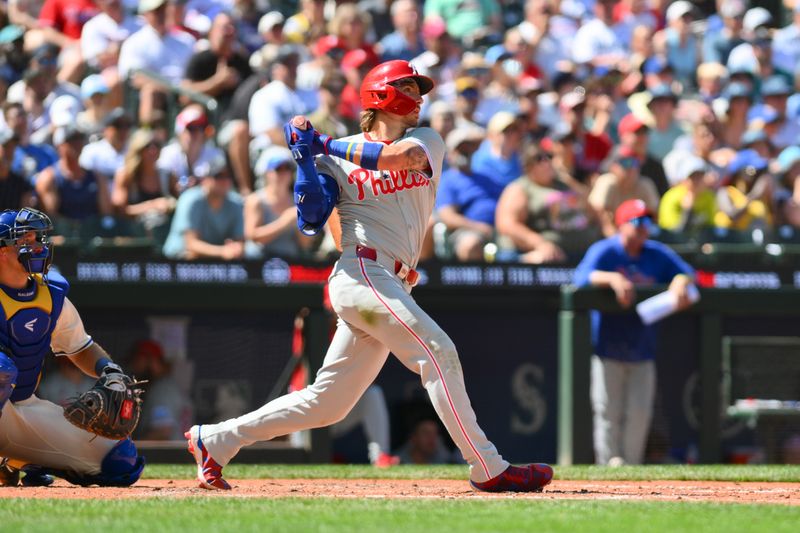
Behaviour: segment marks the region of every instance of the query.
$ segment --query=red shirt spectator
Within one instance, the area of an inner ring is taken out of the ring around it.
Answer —
[[[52,28],[72,39],[76,40],[80,39],[83,26],[87,21],[99,13],[98,9],[92,0],[46,0],[39,15],[39,24],[44,27]]]

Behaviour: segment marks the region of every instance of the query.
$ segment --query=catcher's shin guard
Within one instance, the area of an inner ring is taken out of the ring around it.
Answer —
[[[42,469],[47,473],[60,477],[75,485],[86,486],[94,485],[123,487],[133,485],[140,477],[145,465],[145,458],[137,454],[136,448],[132,440],[126,439],[120,441],[110,450],[101,463],[101,472],[97,474],[87,474],[49,469]]]

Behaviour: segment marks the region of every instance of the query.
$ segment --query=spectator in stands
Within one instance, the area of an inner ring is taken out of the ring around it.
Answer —
[[[469,48],[477,41],[484,39],[498,41],[497,36],[501,35],[503,26],[502,19],[502,14],[499,3],[495,0],[482,0],[478,2],[464,4],[459,0],[427,0],[424,4],[424,20],[436,16],[447,23],[447,33]]]
[[[118,63],[120,76],[124,79],[131,78],[132,83],[140,92],[139,120],[144,123],[150,123],[155,110],[164,106],[164,94],[161,86],[143,75],[134,75],[134,71],[141,69],[151,71],[167,79],[169,83],[176,86],[180,84],[192,52],[192,46],[185,40],[170,32],[167,23],[167,11],[166,0],[141,0],[138,5],[138,13],[143,16],[146,23],[142,28],[128,37],[122,44]]]
[[[657,160],[662,160],[672,149],[676,139],[685,133],[675,118],[675,111],[677,107],[678,97],[668,85],[660,85],[648,90],[649,99],[647,106],[653,116],[653,126],[649,129],[648,154]]]
[[[6,101],[21,103],[28,118],[30,138],[36,144],[44,143],[49,139],[52,133],[48,108],[53,99],[50,95],[55,85],[55,80],[49,77],[42,71],[28,69],[23,76],[24,90],[22,99],[10,98]]]
[[[397,453],[401,464],[447,464],[452,463],[452,454],[443,443],[438,422],[431,418],[424,418],[415,424],[406,442]]]
[[[642,175],[651,179],[656,187],[659,195],[663,195],[668,190],[670,186],[668,182],[661,162],[650,156],[647,152],[649,137],[649,128],[637,117],[633,113],[629,113],[622,118],[617,126],[617,130],[620,141],[620,146],[627,146],[632,148],[642,163],[640,171]]]
[[[480,94],[481,88],[480,83],[476,78],[465,76],[456,79],[455,83],[456,99],[454,108],[455,114],[455,127],[480,127],[475,120],[474,115],[475,111],[480,100]]]
[[[310,239],[302,239],[297,226],[297,214],[294,202],[292,188],[295,175],[296,165],[290,151],[286,147],[272,146],[263,151],[255,166],[255,172],[257,176],[257,189],[245,198],[244,207],[244,236],[246,240],[246,252],[248,257],[257,258],[270,257],[275,255],[287,258],[295,258],[301,256],[301,246],[314,241]]]
[[[592,311],[592,343],[595,350],[591,360],[591,398],[594,415],[594,439],[595,461],[600,465],[640,464],[643,460],[652,413],[656,387],[656,325],[645,326],[635,312],[609,313]],[[591,246],[575,271],[574,282],[580,287],[586,286],[607,287],[613,290],[619,304],[627,310],[636,302],[636,287],[657,284],[668,284],[681,310],[691,305],[688,294],[695,271],[665,245],[648,239],[653,214],[642,200],[627,200],[616,209],[615,218],[619,231]]]
[[[360,49],[367,53],[367,61],[373,65],[378,63],[379,59],[369,38],[368,30],[371,26],[371,17],[365,12],[360,10],[355,3],[341,3],[336,6],[334,14],[328,26],[328,32],[339,40],[346,52]]]
[[[758,128],[746,130],[742,137],[740,143],[741,149],[754,149],[758,155],[765,159],[770,160],[773,158],[774,147],[770,139],[764,129]]]
[[[585,124],[586,99],[584,91],[577,89],[565,92],[560,98],[558,106],[561,120],[569,126],[576,143],[576,178],[583,180],[597,172],[601,164],[608,156],[612,147],[612,143],[607,133],[597,133],[587,130]]]
[[[45,0],[38,17],[39,27],[43,29],[44,40],[55,45],[61,49],[61,70],[59,74],[60,79],[77,83],[82,76],[83,64],[80,47],[80,39],[83,26],[99,12],[93,0]]]
[[[713,100],[720,96],[723,86],[723,82],[727,77],[728,72],[725,66],[718,63],[701,63],[697,68],[696,74],[698,95],[702,101],[710,105]]]
[[[723,0],[719,8],[719,14],[722,18],[724,26],[719,32],[707,32],[702,45],[702,55],[705,62],[727,63],[729,54],[735,47],[744,42],[742,36],[743,20],[747,6],[744,0]]]
[[[79,157],[86,143],[85,134],[73,126],[66,126],[56,129],[53,135],[53,141],[59,156],[58,161],[52,166],[42,171],[37,178],[35,186],[39,199],[41,208],[53,218],[57,230],[67,234],[74,234],[80,224],[98,223],[98,218],[111,214],[111,207],[108,182],[91,171],[83,169],[79,163]]]
[[[134,436],[142,440],[178,440],[191,424],[192,416],[192,406],[189,398],[185,397],[172,374],[172,368],[160,344],[150,339],[143,339],[134,344],[129,359],[129,367],[133,375],[138,379],[147,381],[145,388],[148,400],[143,405],[142,415]]]
[[[344,119],[338,111],[338,105],[340,97],[347,83],[346,78],[339,72],[331,70],[324,75],[320,83],[319,94],[319,105],[316,111],[315,111],[308,116],[309,120],[314,126],[316,130],[338,138],[347,136],[349,131]]]
[[[224,157],[224,153],[209,140],[209,124],[207,116],[202,106],[195,104],[189,104],[176,117],[174,129],[175,137],[161,152],[158,162],[159,169],[165,173],[174,175],[177,179],[177,190],[178,194],[197,183],[196,167]]]
[[[523,135],[521,125],[517,118],[513,113],[506,111],[499,111],[491,117],[487,126],[487,135],[486,139],[472,158],[472,172],[486,176],[491,176],[499,185],[504,186],[522,174],[522,169],[519,152],[521,148]]]
[[[515,114],[519,111],[516,90],[522,66],[503,45],[499,44],[487,50],[485,57],[486,61],[490,66],[491,72],[490,81],[483,89],[480,101],[475,112],[475,118],[481,125],[488,125],[489,120],[497,113],[502,111]]]
[[[294,116],[312,111],[297,91],[296,84],[299,56],[295,48],[285,44],[279,51],[271,66],[271,81],[252,95],[248,112],[250,133],[253,138],[251,149],[261,150],[273,144],[285,145],[283,125]]]
[[[493,240],[496,206],[503,189],[508,182],[504,176],[499,173],[480,173],[473,168],[474,156],[483,136],[482,130],[474,128],[458,128],[448,134],[446,143],[450,168],[443,173],[436,199],[435,215],[447,228],[447,247],[453,250],[456,259],[460,261],[481,261],[484,257],[484,246]]]
[[[390,10],[394,31],[385,36],[379,41],[377,48],[381,61],[400,59],[409,61],[426,51],[420,32],[422,23],[421,11],[417,0],[397,0],[392,2]]]
[[[614,7],[618,0],[597,0],[594,5],[594,18],[582,25],[578,30],[572,44],[572,60],[579,65],[600,66],[612,66],[624,59],[625,53],[624,44],[613,30],[614,18],[613,13]]]
[[[517,28],[522,38],[526,40],[534,51],[534,60],[537,66],[542,69],[546,80],[551,80],[570,60],[570,49],[567,42],[554,34],[552,29],[551,20],[556,10],[553,0],[526,0],[524,7],[525,18]]]
[[[137,222],[145,235],[162,245],[169,227],[170,219],[176,205],[175,195],[177,188],[176,177],[167,171],[159,168],[157,164],[161,151],[161,143],[152,130],[139,129],[132,135],[122,164],[115,173],[111,198],[113,205],[117,212]]]
[[[439,100],[429,105],[428,112],[430,127],[433,129],[445,140],[448,134],[455,128],[455,116],[451,106],[443,101]],[[445,164],[444,170],[447,170],[447,164]]]
[[[708,187],[708,181],[706,176],[708,169],[706,162],[700,157],[687,154],[678,165],[682,181],[666,192],[661,199],[658,214],[658,225],[663,228],[686,237],[713,226],[717,210],[716,199],[714,191]]]
[[[775,75],[765,79],[761,88],[761,93],[764,103],[772,108],[776,111],[778,116],[775,121],[776,134],[770,136],[771,143],[779,150],[796,143],[800,138],[800,124],[795,120],[791,120],[787,118],[786,113],[788,97],[794,92],[793,86],[781,75]]]
[[[12,171],[22,176],[33,183],[34,176],[57,161],[58,155],[53,147],[48,144],[34,144],[30,142],[28,118],[21,103],[6,102],[3,106],[3,115],[7,126],[14,132],[17,142],[12,165]]]
[[[238,49],[236,27],[230,15],[223,12],[215,16],[208,34],[209,47],[194,54],[187,64],[183,86],[196,92],[202,93],[217,99],[220,109],[227,110],[238,86],[252,74],[246,55]],[[249,145],[250,139],[247,122],[239,120],[231,120],[222,125],[218,138],[220,145],[227,148],[236,183],[241,194],[245,195],[252,191],[252,179],[249,162]]]
[[[795,0],[792,12],[792,22],[785,27],[775,32],[772,45],[772,49],[773,63],[776,68],[787,73],[795,73],[800,62],[800,2]]]
[[[505,187],[496,207],[496,226],[501,247],[518,252],[520,262],[536,264],[563,262],[569,256],[580,257],[589,245],[601,236],[588,213],[585,189],[570,176],[558,173],[553,166],[551,155],[537,147],[531,145],[525,152],[523,163],[525,174]]]
[[[364,76],[375,66],[374,57],[362,49],[358,48],[346,52],[341,59],[340,68],[346,79],[347,83],[339,98],[338,112],[349,125],[349,129],[357,130],[362,108],[359,90]]]
[[[659,53],[664,55],[675,74],[676,78],[680,81],[684,88],[694,87],[695,74],[700,58],[699,42],[690,28],[694,20],[694,6],[687,0],[679,0],[670,4],[666,11],[667,27],[655,34],[654,39],[655,50]]]
[[[3,125],[0,129],[0,205],[4,209],[19,209],[23,207],[35,207],[33,188],[28,180],[13,171],[12,166],[18,141],[15,132],[7,126]]]
[[[299,4],[300,10],[295,14],[288,18],[284,26],[284,33],[288,42],[298,44],[310,44],[326,34],[326,21],[324,12],[325,4],[325,0],[300,0]]]
[[[91,171],[98,177],[104,178],[108,184],[112,183],[117,170],[123,166],[132,124],[132,120],[122,108],[116,108],[104,118],[103,136],[100,140],[87,144],[83,149],[80,156],[79,163],[84,169]]]
[[[195,172],[200,184],[187,190],[179,196],[169,233],[163,248],[164,256],[174,259],[216,258],[226,260],[241,259],[244,255],[243,212],[242,200],[239,194],[231,190],[232,181],[223,156],[195,166]]]
[[[796,234],[800,226],[800,146],[789,146],[782,151],[775,162],[775,172],[779,180],[776,185],[775,197],[776,217],[776,227],[789,226],[795,230],[790,233]]]
[[[425,51],[413,58],[411,62],[421,75],[426,75],[438,81],[430,96],[429,100],[441,98],[449,101],[454,99],[454,82],[459,71],[465,63],[462,59],[462,52],[448,32],[445,22],[435,16],[427,19],[422,23],[421,34],[424,44]]]
[[[0,64],[2,64],[2,84],[4,88],[2,95],[4,98],[8,87],[12,84],[20,80],[30,61],[30,55],[26,50],[24,44],[26,33],[25,28],[19,25],[10,24],[0,30]],[[30,31],[26,34],[30,35]]]
[[[595,211],[600,224],[603,235],[609,237],[617,232],[614,215],[618,207],[625,201],[631,199],[642,199],[650,211],[657,212],[659,201],[659,196],[655,186],[650,179],[640,175],[640,169],[641,161],[632,147],[622,146],[606,163],[607,173],[598,177],[592,189],[588,199],[589,204]]]
[[[98,136],[102,133],[106,117],[110,110],[109,106],[110,102],[109,94],[110,88],[102,76],[98,74],[93,74],[84,78],[81,84],[81,99],[85,109],[77,114],[76,123],[81,130],[91,137]]]
[[[526,135],[526,142],[529,141],[535,142],[540,140],[545,136],[547,128],[540,123],[539,118],[539,109],[540,111],[539,98],[544,90],[543,82],[540,79],[529,76],[522,76],[519,80],[516,91],[518,98],[518,102],[519,108],[518,113],[521,124]]]
[[[721,140],[728,146],[738,149],[742,136],[747,129],[748,115],[753,102],[753,93],[752,88],[745,84],[739,82],[735,82],[728,85],[723,92],[722,98],[727,102],[727,107],[725,111],[724,116],[720,118],[721,128]]]
[[[773,177],[767,172],[768,162],[752,150],[744,150],[737,153],[726,169],[728,177],[725,183],[717,192],[717,202],[719,210],[715,218],[715,225],[721,228],[725,228],[744,232],[756,229],[766,230],[772,228],[773,212],[772,202],[773,198]]]
[[[88,67],[99,72],[112,69],[106,74],[116,79],[116,69],[122,44],[127,38],[141,29],[142,25],[141,20],[126,12],[122,0],[97,0],[96,4],[100,10],[98,14],[86,22],[81,33],[80,42],[82,56]]]
[[[281,12],[277,11],[270,11],[261,17],[258,24],[259,46],[250,56],[249,62],[251,69],[263,70],[275,55],[280,46],[286,43],[286,39],[283,30],[285,18]]]

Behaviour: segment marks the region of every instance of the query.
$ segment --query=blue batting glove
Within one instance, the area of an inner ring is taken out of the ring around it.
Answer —
[[[303,144],[310,146],[313,144],[314,138],[316,131],[308,120],[306,123],[307,127],[305,130],[295,127],[291,122],[287,122],[284,126],[284,134],[288,148],[291,148],[296,145]]]

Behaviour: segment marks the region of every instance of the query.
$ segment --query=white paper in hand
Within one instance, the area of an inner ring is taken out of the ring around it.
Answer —
[[[674,294],[667,290],[643,301],[636,305],[636,310],[645,325],[649,325],[668,316],[676,311],[678,302]],[[687,290],[688,297],[691,303],[697,302],[700,297],[699,291],[696,286],[690,285]]]

